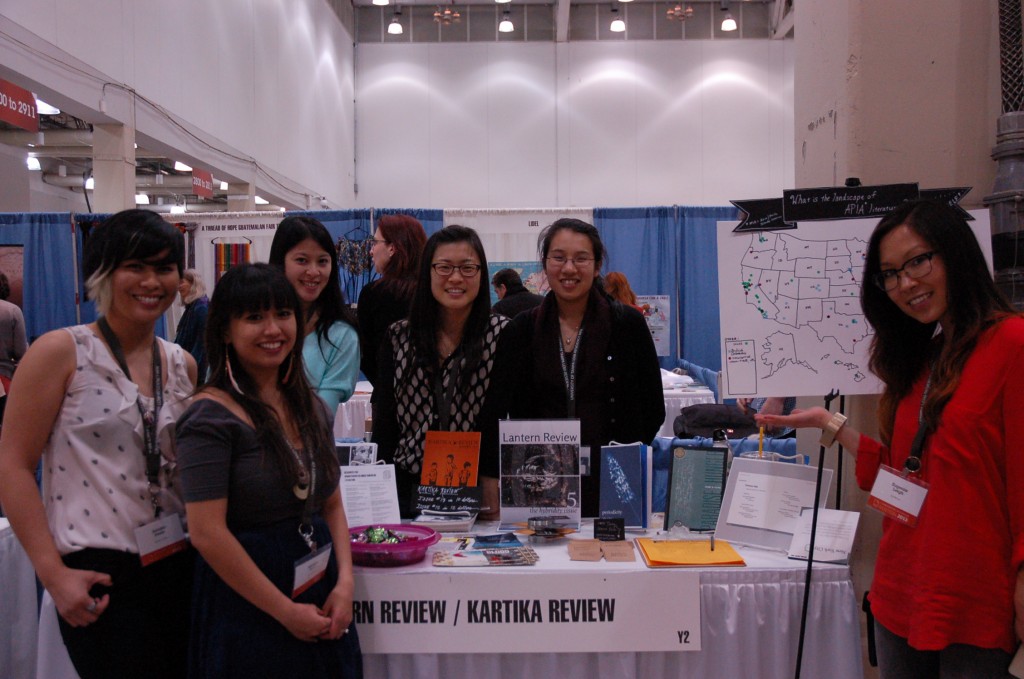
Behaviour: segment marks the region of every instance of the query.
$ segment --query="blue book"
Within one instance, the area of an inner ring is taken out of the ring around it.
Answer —
[[[626,526],[632,528],[646,528],[648,523],[647,501],[648,491],[647,447],[642,443],[602,446],[599,514],[600,518],[622,518]]]

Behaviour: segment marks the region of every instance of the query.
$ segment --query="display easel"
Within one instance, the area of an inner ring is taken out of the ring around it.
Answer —
[[[818,513],[826,447],[822,444],[819,449],[819,458],[817,468],[815,497],[812,509],[812,519],[801,615],[796,665],[794,677],[800,679],[806,630],[810,588],[811,584],[818,517]],[[837,466],[837,499],[836,508],[839,508],[840,489],[842,484],[842,446],[839,450],[840,460]],[[835,388],[823,397],[825,410],[829,409],[832,401],[839,396],[839,392]],[[840,413],[845,409],[845,396],[840,401]]]

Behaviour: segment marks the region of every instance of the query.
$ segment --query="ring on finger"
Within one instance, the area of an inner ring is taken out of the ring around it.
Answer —
[[[92,599],[86,608],[87,612],[88,612],[92,613],[96,611],[97,607],[97,601],[94,599]]]

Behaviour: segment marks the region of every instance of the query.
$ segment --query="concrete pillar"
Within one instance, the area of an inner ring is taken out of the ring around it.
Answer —
[[[256,209],[255,198],[255,185],[251,183],[228,183],[227,208],[227,212],[238,212],[253,211]]]
[[[93,193],[92,208],[95,213],[111,213],[135,207],[136,186],[135,132],[133,128],[118,124],[96,124],[93,133],[93,174],[95,185]]]

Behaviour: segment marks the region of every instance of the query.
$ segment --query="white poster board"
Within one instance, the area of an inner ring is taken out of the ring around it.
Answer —
[[[637,304],[641,308],[654,342],[658,356],[669,356],[671,352],[671,341],[670,336],[672,324],[671,313],[671,297],[667,295],[637,295]]]
[[[781,396],[820,396],[834,389],[848,395],[880,393],[880,383],[868,369],[868,349],[873,333],[859,305],[863,266],[869,238],[879,219],[799,222],[797,229],[733,233],[738,222],[718,222],[718,264],[723,398]],[[975,220],[968,223],[974,231],[987,261],[992,267],[991,235],[988,210],[970,211]]]

